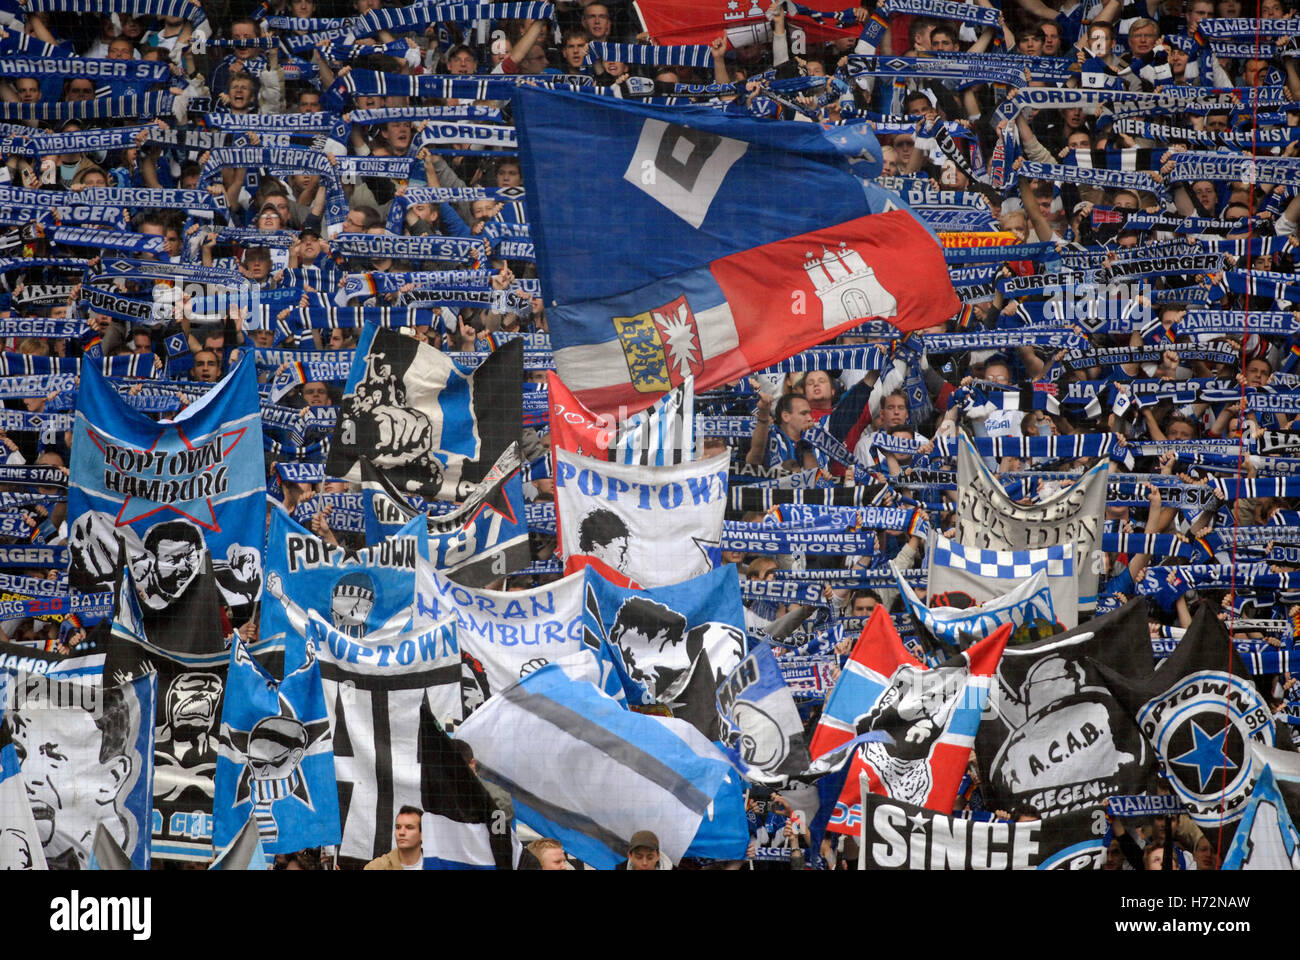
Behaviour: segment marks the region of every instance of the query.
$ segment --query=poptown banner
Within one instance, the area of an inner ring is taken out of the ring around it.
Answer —
[[[69,488],[69,584],[73,597],[104,592],[114,586],[121,540],[146,617],[163,621],[163,613],[214,576],[224,600],[241,623],[248,618],[261,590],[266,495],[259,406],[252,364],[240,363],[212,390],[173,420],[157,422],[130,408],[92,364],[83,365],[74,426]]]
[[[671,584],[707,572],[719,563],[723,520],[726,507],[729,454],[675,466],[655,467],[627,466],[600,461],[556,449],[555,490],[560,553],[565,557],[567,573],[595,560],[604,574],[649,587]]]

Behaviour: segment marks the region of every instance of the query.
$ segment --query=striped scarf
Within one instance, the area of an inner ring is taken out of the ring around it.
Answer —
[[[472,123],[464,121],[447,121],[429,120],[421,131],[417,133],[412,146],[413,152],[428,146],[445,146],[455,144],[470,144],[476,154],[480,152],[479,147],[484,146],[504,148],[500,151],[488,151],[494,154],[507,151],[513,153],[517,145],[514,127]],[[472,151],[458,149],[457,153],[467,153]]]
[[[1089,433],[1055,436],[985,437],[970,438],[981,457],[1006,457],[1046,459],[1073,459],[1105,457],[1118,448],[1116,435],[1108,433]],[[956,456],[960,438],[945,437],[935,439],[935,455],[945,457]]]
[[[174,111],[175,97],[167,92],[149,92],[144,94],[81,101],[46,103],[28,103],[6,102],[0,103],[0,119],[8,121],[34,120],[46,122],[93,119],[98,120],[114,120],[126,117],[155,117],[169,115]]]
[[[427,26],[446,22],[469,23],[487,20],[554,20],[554,4],[538,0],[526,0],[526,2],[413,4],[409,6],[372,9],[360,17],[350,18],[349,22],[354,34],[359,37],[368,36],[383,30],[393,33],[421,31]]]
[[[889,14],[907,14],[941,20],[956,21],[980,27],[996,27],[999,23],[999,11],[992,7],[982,7],[954,0],[884,0]]]
[[[417,161],[414,156],[338,156],[338,170],[342,182],[355,182],[357,178],[370,177],[395,180],[407,180],[411,175],[411,170]]]
[[[327,194],[325,222],[333,227],[340,226],[346,218],[349,204],[341,186],[339,175],[324,153],[297,148],[275,147],[224,147],[212,151],[201,169],[198,185],[201,190],[217,182],[223,169],[232,168],[263,168],[277,172],[313,174],[320,177]]]
[[[197,27],[208,19],[202,8],[189,0],[25,0],[24,9],[30,13],[62,13],[79,14],[89,12],[105,14],[127,14],[133,17],[175,17],[182,18]]]
[[[460,270],[450,271],[354,273],[346,275],[335,294],[336,306],[346,306],[348,301],[361,297],[372,297],[396,292],[405,284],[413,284],[415,290],[490,290],[492,274],[485,270],[475,271]]]
[[[1126,363],[1161,363],[1165,352],[1178,353],[1180,361],[1197,360],[1217,364],[1236,365],[1240,358],[1233,352],[1201,348],[1194,344],[1163,344],[1158,347],[1127,348],[1097,348],[1086,350],[1071,350],[1062,361],[1067,370],[1074,370],[1095,367],[1107,368]]]
[[[1284,146],[1300,138],[1300,127],[1289,127],[1263,128],[1241,133],[1231,132],[1200,131],[1185,127],[1153,123],[1136,118],[1119,118],[1113,125],[1113,129],[1118,132],[1163,143],[1181,141],[1197,146],[1221,148],[1230,147],[1262,149],[1274,146]]]
[[[889,360],[884,350],[875,345],[813,347],[764,369],[763,373],[801,373],[816,370],[824,371],[849,369],[872,371],[882,371],[888,366]]]
[[[85,77],[148,86],[169,82],[171,75],[168,64],[141,60],[117,60],[75,57],[58,57],[54,58],[0,58],[0,77]]]
[[[1204,37],[1225,39],[1238,38],[1247,38],[1252,39],[1258,36],[1273,37],[1284,36],[1289,37],[1300,36],[1300,23],[1293,19],[1218,18],[1208,18],[1200,21],[1196,30]]]
[[[329,61],[346,62],[377,54],[404,59],[409,53],[419,53],[404,40],[398,40],[377,44],[355,44],[342,39],[331,41],[324,45],[324,58]]]
[[[155,125],[149,124],[101,130],[91,130],[54,134],[45,134],[29,131],[0,138],[0,153],[10,154],[14,153],[29,156],[42,156],[69,153],[80,153],[101,150],[112,150],[133,147],[140,132],[160,129]]]
[[[589,64],[597,61],[621,63],[631,65],[680,66],[706,69],[713,67],[713,57],[709,46],[701,44],[687,45],[664,45],[613,43],[598,41],[590,41],[584,64]]]
[[[483,120],[502,123],[507,118],[501,109],[472,104],[462,104],[454,106],[418,106],[377,108],[354,110],[349,113],[349,122],[354,125],[371,125],[403,120],[435,119],[452,120]]]
[[[933,58],[863,56],[851,53],[844,68],[844,75],[851,80],[863,77],[879,77],[895,79],[950,80],[958,82],[960,88],[990,82],[1016,87],[1024,83],[1023,73],[1013,67],[984,62],[971,62],[964,60],[941,60]]]
[[[1296,283],[1293,275],[1261,271],[1250,271],[1233,270],[1223,273],[1223,283],[1229,291],[1275,300],[1300,301],[1300,283]]]
[[[1051,164],[1025,160],[1013,175],[1052,182],[1058,183],[1067,182],[1084,184],[1111,189],[1123,188],[1140,190],[1162,197],[1166,194],[1163,184],[1145,173],[1125,170],[1097,169],[1065,164]]]
[[[473,100],[508,100],[515,87],[522,83],[552,89],[594,89],[594,78],[581,75],[495,75],[487,79],[459,76],[425,75],[410,76],[354,69],[336,83],[349,96],[354,97],[359,95],[400,96],[419,98],[449,98]]]

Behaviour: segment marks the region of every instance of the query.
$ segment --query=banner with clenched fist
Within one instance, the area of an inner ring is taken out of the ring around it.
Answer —
[[[522,340],[511,340],[489,355],[477,369],[467,373],[435,347],[395,330],[366,324],[355,354],[326,466],[326,475],[361,482],[358,457],[365,456],[386,475],[399,492],[431,499],[462,500],[483,479],[511,443],[521,440],[523,359]]]

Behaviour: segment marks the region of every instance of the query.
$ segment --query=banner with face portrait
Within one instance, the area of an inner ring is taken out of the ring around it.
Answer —
[[[174,615],[191,595],[214,584],[237,625],[250,617],[262,586],[262,556],[266,495],[260,411],[254,366],[246,362],[238,364],[219,384],[174,420],[156,422],[127,405],[94,364],[83,365],[74,421],[68,498],[69,584],[73,596],[102,593],[113,589],[122,542],[141,603],[158,625],[152,632],[159,645],[170,646],[159,630],[174,629],[178,643],[198,622]]]
[[[378,641],[404,630],[411,622],[415,572],[418,555],[427,550],[427,518],[422,514],[408,522],[398,534],[356,551],[331,544],[307,530],[279,508],[272,512],[267,543],[267,595],[261,607],[260,635],[263,641],[307,636],[308,611],[318,611],[344,635]]]
[[[285,658],[286,670],[281,680],[255,657],[238,636],[233,643],[222,720],[217,768],[214,842],[219,849],[229,845],[252,817],[267,853],[292,852],[310,847],[339,844],[341,838],[332,744],[314,643],[296,639]]]
[[[39,830],[32,812],[22,774],[18,751],[13,739],[12,722],[0,712],[0,811],[4,811],[4,823],[0,827],[0,870],[48,870]]]
[[[104,652],[103,670],[110,683],[121,683],[147,676],[156,677],[157,699],[154,721],[154,771],[152,805],[152,855],[158,859],[203,862],[213,855],[214,780],[218,753],[218,733],[230,654],[222,642],[164,649],[150,640],[128,570],[124,566],[118,583],[113,621],[96,625],[90,636]],[[264,655],[280,649],[275,644],[259,642],[256,649]]]
[[[0,673],[0,692],[9,708],[15,748],[43,852],[50,869],[87,869],[97,829],[101,824],[127,855],[135,869],[149,869],[152,804],[156,678],[150,674],[122,684],[99,686],[61,682],[42,675]]]
[[[465,499],[463,504],[448,513],[427,515],[430,555],[435,565],[457,583],[480,587],[529,565],[529,530],[525,513],[520,446],[515,442],[503,453],[486,476]],[[365,511],[367,544],[396,533],[403,525],[422,512],[364,457],[360,461]]]
[[[559,548],[566,561],[566,574],[591,563],[606,577],[645,587],[659,587],[681,582],[712,570],[720,561],[722,526],[726,507],[729,454],[690,463],[662,467],[628,466],[599,461],[557,448],[555,490]]]
[[[700,697],[715,725],[717,718],[714,696],[717,689],[746,654],[745,620],[736,567],[730,564],[679,584],[642,590],[623,588],[600,575],[594,567],[587,567],[584,589],[584,628],[592,644],[603,647],[603,657],[612,662],[629,704],[660,704],[679,711],[686,707],[687,685],[698,670],[703,670]]]

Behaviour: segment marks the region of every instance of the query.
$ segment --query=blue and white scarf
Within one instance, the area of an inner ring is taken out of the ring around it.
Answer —
[[[1231,18],[1207,18],[1200,21],[1197,27],[1198,33],[1207,38],[1254,38],[1258,36],[1269,37],[1287,37],[1300,36],[1300,22],[1293,18],[1279,19]]]
[[[1165,175],[1167,180],[1174,182],[1185,182],[1202,180],[1219,181],[1243,181],[1254,184],[1285,185],[1291,187],[1300,187],[1300,158],[1278,157],[1253,157],[1241,155],[1195,152],[1178,152],[1173,155],[1173,168]]]
[[[312,174],[320,177],[327,192],[325,220],[331,227],[340,226],[347,217],[348,203],[341,185],[338,173],[325,154],[297,148],[271,147],[265,148],[243,147],[227,147],[211,151],[200,173],[198,186],[201,190],[218,181],[221,170],[229,168],[264,168],[275,171]]]
[[[0,103],[0,119],[8,121],[31,120],[46,122],[59,122],[69,120],[101,119],[114,120],[126,117],[153,117],[171,115],[175,104],[175,97],[169,92],[149,92],[138,96],[134,95],[79,101],[63,101],[52,103],[29,103],[7,102]]]
[[[430,146],[441,147],[456,144],[494,147],[513,152],[518,146],[514,127],[464,122],[430,120],[416,135],[412,146],[414,150]]]
[[[188,0],[25,0],[23,7],[30,13],[66,13],[79,14],[89,12],[105,14],[127,14],[131,16],[166,17],[179,17],[198,27],[206,21],[207,17],[201,6]]]
[[[486,254],[486,243],[482,239],[434,235],[414,236],[398,236],[343,233],[335,237],[331,244],[331,249],[334,253],[350,256],[412,260],[472,261],[482,259]]]
[[[614,43],[598,41],[590,41],[584,63],[588,64],[598,61],[637,65],[680,66],[709,69],[713,66],[713,56],[709,46],[704,44],[682,45],[662,45]]]
[[[1166,194],[1164,185],[1145,173],[1133,171],[1097,169],[1061,164],[1050,164],[1025,160],[1011,178],[1018,176],[1058,183],[1065,182],[1079,183],[1111,189],[1123,188],[1140,190],[1162,197]]]

